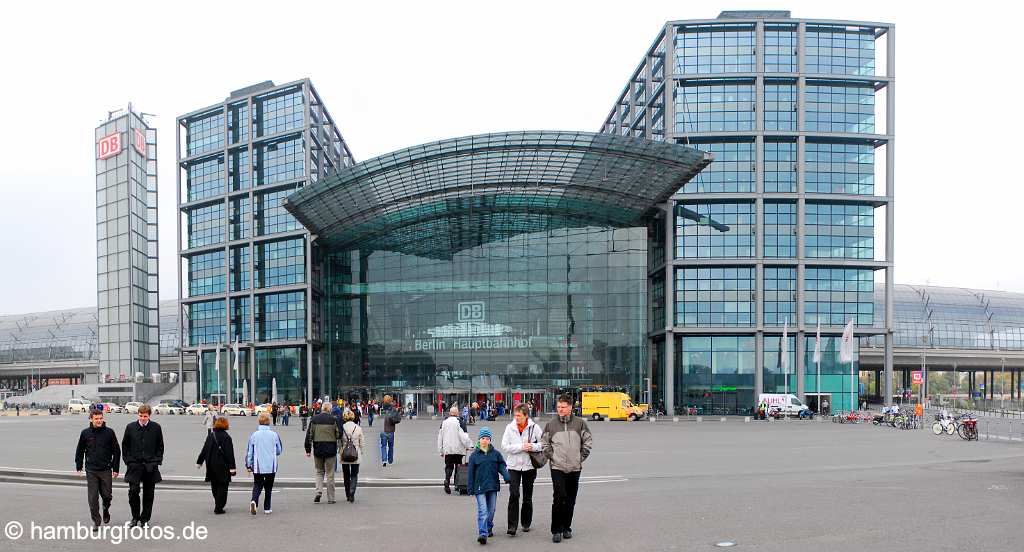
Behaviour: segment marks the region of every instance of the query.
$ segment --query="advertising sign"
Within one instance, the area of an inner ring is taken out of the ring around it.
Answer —
[[[912,384],[919,385],[923,383],[923,373],[920,371],[911,371],[912,379]]]

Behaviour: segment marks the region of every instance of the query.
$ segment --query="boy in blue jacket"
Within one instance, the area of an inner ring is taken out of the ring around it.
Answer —
[[[482,427],[479,432],[479,440],[476,448],[468,460],[467,485],[469,494],[474,495],[476,499],[477,511],[478,542],[482,545],[486,545],[488,536],[493,536],[493,519],[496,507],[497,496],[500,486],[498,478],[499,474],[508,485],[510,476],[504,459],[500,452],[491,445],[492,434],[489,427]]]

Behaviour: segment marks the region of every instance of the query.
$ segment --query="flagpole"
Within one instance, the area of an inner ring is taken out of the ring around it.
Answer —
[[[817,325],[814,358],[816,365],[816,378],[817,400],[817,409],[819,414],[822,414],[821,402],[822,400],[820,375],[821,377],[820,366],[820,319]]]
[[[780,340],[781,364],[783,368],[784,376],[784,382],[785,394],[789,394],[788,379],[789,366],[788,357],[788,317],[786,317],[784,323],[784,330],[782,338]]]

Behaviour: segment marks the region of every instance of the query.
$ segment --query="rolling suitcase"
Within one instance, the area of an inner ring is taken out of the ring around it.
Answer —
[[[468,464],[464,463],[456,466],[455,477],[455,490],[460,495],[468,495]]]

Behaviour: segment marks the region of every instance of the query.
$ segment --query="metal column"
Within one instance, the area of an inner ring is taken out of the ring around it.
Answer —
[[[671,416],[675,415],[674,392],[674,375],[675,371],[674,344],[675,307],[676,285],[674,270],[675,248],[675,202],[670,199],[663,207],[666,222],[664,226],[666,254],[665,275],[665,338],[664,345],[665,349],[663,370],[664,374],[664,391],[666,415]]]
[[[893,337],[894,261],[894,178],[895,138],[895,28],[889,27],[887,31],[887,56],[886,71],[888,79],[886,91],[886,127],[885,131],[889,138],[886,145],[886,195],[888,199],[886,211],[886,250],[885,287],[885,340],[884,363],[886,374],[886,406],[891,405],[892,398],[891,387],[891,379],[893,367]]]

